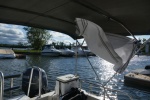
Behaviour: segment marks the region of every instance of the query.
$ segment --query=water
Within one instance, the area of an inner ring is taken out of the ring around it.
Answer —
[[[34,55],[28,55],[26,59],[0,59],[0,69],[4,74],[5,75],[10,75],[14,74],[21,73],[26,69],[32,66],[37,66],[45,70],[47,74],[49,83],[49,88],[52,90],[54,90],[55,82],[56,77],[61,75],[70,74],[74,74],[76,73],[75,70],[75,58],[55,57],[47,57]],[[150,56],[141,56],[139,57],[135,56],[130,62],[128,67],[123,74],[115,76],[108,84],[107,87],[114,89],[117,89],[127,93],[131,95],[134,100],[150,100],[150,93],[133,88],[125,86],[124,85],[124,75],[131,71],[132,70],[139,68],[144,68],[145,66],[150,64]],[[90,92],[98,95],[99,93],[101,96],[102,92],[99,90],[103,91],[103,89],[100,89],[98,86],[94,87],[86,83],[88,82],[93,83],[98,83],[98,81],[89,63],[85,57],[79,57],[77,63],[78,61],[77,68],[77,74],[81,77],[79,78],[86,80],[87,82],[85,83],[82,82],[82,88]],[[102,83],[106,82],[114,73],[112,66],[114,66],[98,57],[89,57],[89,58],[97,73],[101,82]],[[127,100],[130,99],[125,96],[123,96],[123,93],[115,92],[108,91],[108,94],[115,96],[120,100]],[[14,85],[21,85],[21,78],[19,79],[15,79],[14,81]],[[5,80],[5,88],[8,87],[9,87],[10,81],[11,80]],[[13,95],[18,95],[18,91],[20,95],[21,94],[20,89],[16,91],[13,91]],[[9,94],[7,91],[5,94],[5,98],[6,98],[10,95]],[[92,88],[91,90],[88,88]]]

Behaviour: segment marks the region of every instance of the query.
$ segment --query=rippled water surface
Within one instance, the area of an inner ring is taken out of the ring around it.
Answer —
[[[83,83],[82,81],[82,88],[83,88],[89,92],[93,93],[97,95],[101,95],[102,93],[102,89],[98,89],[100,88],[98,86],[94,87],[93,85],[89,85],[88,83],[98,83],[98,81],[95,74],[86,58],[84,57],[79,57],[77,61],[77,67],[75,68],[76,62],[75,64],[76,61],[74,57],[70,58],[60,57],[48,57],[32,55],[28,55],[26,59],[0,59],[0,69],[4,74],[5,75],[10,75],[14,74],[21,73],[26,69],[33,66],[37,66],[45,70],[47,74],[48,77],[49,87],[52,91],[53,90],[55,85],[55,80],[57,76],[68,74],[74,74],[76,73],[75,69],[77,69],[77,73],[80,77],[81,79],[86,81],[86,83]],[[147,65],[150,65],[150,56],[141,56],[139,57],[135,56],[130,62],[127,69],[120,75],[116,75],[107,85],[107,87],[114,89],[117,89],[127,93],[135,100],[150,100],[150,93],[133,88],[125,86],[124,85],[124,75],[131,71],[132,70],[139,68],[143,68]],[[89,59],[94,67],[95,70],[98,75],[101,82],[103,85],[112,75],[113,77],[114,72],[112,67],[113,65],[105,61],[98,57],[89,57]],[[109,92],[108,90],[108,94],[115,96],[120,100],[127,100],[130,99],[122,95],[123,94],[125,93],[113,92]],[[16,79],[15,81],[14,79],[14,85],[21,85],[21,81]],[[10,86],[9,85],[10,81],[9,80],[5,80],[5,88]],[[14,93],[12,94],[17,95],[19,90],[15,91],[12,92]],[[8,97],[9,92],[6,92],[5,97]],[[21,92],[18,93],[21,94]]]

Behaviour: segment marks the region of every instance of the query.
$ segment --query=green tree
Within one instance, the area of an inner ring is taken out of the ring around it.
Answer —
[[[18,46],[23,46],[23,43],[22,42],[18,42]]]
[[[24,27],[24,30],[27,31],[27,37],[28,41],[35,50],[40,50],[41,49],[43,45],[47,44],[48,40],[53,36],[49,34],[47,30],[43,29],[36,28],[30,27]]]

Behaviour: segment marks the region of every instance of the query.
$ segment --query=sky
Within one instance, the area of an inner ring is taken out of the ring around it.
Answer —
[[[0,23],[0,44],[18,44],[19,42],[27,44],[26,31],[23,30],[24,26],[17,25],[5,24]],[[75,40],[69,36],[65,34],[62,33],[49,30],[48,29],[49,34],[53,35],[52,36],[52,39],[48,41],[50,42],[47,43],[58,42],[63,42],[67,44],[75,42]],[[137,39],[141,38],[139,39],[146,38],[146,39],[150,38],[150,36],[136,36]],[[79,40],[80,42],[84,40],[82,39]]]
[[[23,28],[26,26],[15,25],[5,24],[0,23],[0,44],[18,44],[19,42],[23,43],[27,43],[27,39],[26,32]],[[63,42],[67,44],[75,42],[75,40],[69,36],[65,34],[53,31],[48,30],[48,33],[52,35],[52,39],[48,41],[50,42],[47,43],[52,43],[52,41],[55,42]]]

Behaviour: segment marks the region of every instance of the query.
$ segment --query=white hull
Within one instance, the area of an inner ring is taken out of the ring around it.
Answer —
[[[0,54],[0,58],[8,58],[12,59],[16,57],[15,54]]]
[[[49,45],[45,45],[44,49],[42,50],[41,55],[46,56],[56,57],[60,56],[60,53],[62,53],[58,50],[54,48],[54,46]]]
[[[71,57],[75,55],[74,51],[68,49],[59,50],[61,51],[61,56]]]
[[[71,49],[76,53],[77,51],[77,55],[80,56],[87,56],[85,55],[90,56],[89,53],[90,55],[90,51],[88,50],[83,50],[79,47],[75,47]]]
[[[13,50],[9,49],[0,49],[0,58],[15,58],[16,56]]]
[[[41,55],[45,56],[49,56],[56,57],[60,56],[60,53],[58,52],[42,52]]]

